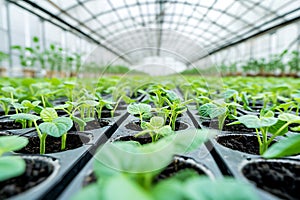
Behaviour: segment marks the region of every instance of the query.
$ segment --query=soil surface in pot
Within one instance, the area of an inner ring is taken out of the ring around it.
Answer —
[[[118,137],[115,139],[113,140],[116,141],[134,141],[138,142],[143,145],[143,144],[147,144],[152,142],[152,137],[151,139],[150,135],[146,135],[144,136],[137,137],[131,136],[124,136]]]
[[[188,169],[190,170],[194,170],[196,172],[200,175],[207,175],[206,172],[199,167],[198,166],[195,161],[189,158],[181,157],[175,157],[173,161],[154,179],[155,184],[161,180],[169,178],[175,175],[177,172]],[[85,186],[86,186],[97,181],[97,178],[93,172],[90,172],[85,178],[82,185]]]
[[[125,125],[125,128],[136,131],[140,131],[144,130],[140,127],[140,121],[138,120],[134,121],[132,121]],[[175,131],[184,130],[188,128],[188,125],[186,123],[178,121],[176,121],[175,124]]]
[[[84,136],[83,134],[68,134],[67,136],[66,145],[66,149],[63,151],[75,149],[80,147],[84,144],[89,142],[90,140],[88,136]],[[31,154],[39,154],[40,152],[40,141],[38,137],[30,137],[27,146],[16,152],[20,153]],[[46,148],[45,153],[54,153],[61,152],[61,138],[51,137],[53,136],[47,136],[46,141]]]
[[[109,125],[110,123],[111,122],[107,119],[97,119],[99,120],[94,120],[87,122],[86,121],[86,126],[84,127],[84,131],[86,131],[102,128]],[[78,124],[74,124],[74,125],[71,130],[72,131],[80,131],[80,126],[79,128]]]
[[[101,118],[112,118],[111,112],[109,111],[105,111],[101,112]],[[114,112],[113,118],[114,117],[116,117],[121,115],[122,114],[118,112]]]
[[[16,114],[16,111],[14,110],[9,110],[8,115]],[[6,116],[4,111],[2,110],[0,110],[0,117]]]
[[[0,199],[5,199],[11,197],[27,190],[39,184],[49,177],[53,171],[55,167],[51,164],[45,161],[37,159],[29,159],[25,158],[26,165],[26,169],[23,175],[4,181],[0,182]]]
[[[245,125],[241,124],[234,125],[228,126],[226,125],[233,122],[237,120],[227,119],[226,119],[224,123],[224,125],[222,129],[223,131],[240,132],[240,133],[247,132],[247,133],[251,132],[255,132],[255,129],[251,128],[247,128]],[[202,125],[206,127],[215,129],[219,130],[218,125],[218,120],[212,120],[210,121],[204,121],[203,120]]]
[[[207,175],[205,171],[200,168],[195,161],[189,158],[183,157],[175,157],[173,161],[156,177],[155,182],[157,182],[160,180],[166,179],[175,175],[177,172],[188,169],[190,170],[194,170],[196,172],[200,175]]]
[[[259,161],[261,162],[250,163],[243,167],[242,172],[244,176],[255,183],[258,187],[275,195],[281,198],[286,199],[300,199],[300,164],[281,162],[273,162]]]
[[[2,117],[4,118],[0,118],[0,130],[16,129],[20,129],[22,128],[22,124],[18,122],[16,122],[8,117]]]
[[[256,136],[254,134],[253,136],[247,135],[236,135],[232,134],[234,135],[223,135],[216,138],[216,141],[220,144],[228,148],[250,154],[259,155],[259,144]],[[276,142],[272,142],[270,146],[275,143]]]

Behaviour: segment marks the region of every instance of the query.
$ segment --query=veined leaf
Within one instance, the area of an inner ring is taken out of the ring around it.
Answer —
[[[40,114],[40,115],[43,120],[43,121],[48,122],[50,122],[57,118],[58,118],[58,116],[56,110],[53,108],[46,108],[42,110]]]
[[[254,115],[245,115],[243,116],[237,118],[237,119],[248,128],[255,128],[268,127],[274,125],[279,120],[273,117],[265,117],[261,118],[261,119]]]
[[[148,113],[151,112],[151,106],[147,104],[139,103],[137,104],[131,104],[127,106],[127,111],[131,114],[133,115],[138,114]]]
[[[153,117],[150,119],[150,123],[153,127],[158,128],[159,128],[163,126],[164,126],[164,119],[161,117],[160,117],[154,116],[156,117]]]
[[[45,133],[54,137],[60,137],[68,131],[70,130],[73,125],[73,123],[71,119],[66,117],[60,117],[55,119],[51,122],[45,122],[39,125],[39,127],[43,134],[44,133]]]
[[[299,149],[300,143],[300,135],[294,135],[281,140],[280,140],[274,144],[270,147],[268,149],[263,155],[263,157],[268,158],[279,158],[281,157],[294,155],[300,153],[300,147]]]
[[[293,121],[297,121],[297,123],[300,123],[300,117],[296,115],[288,113],[282,113],[284,114],[280,114],[278,117],[280,120],[289,122]]]
[[[42,118],[39,118],[41,117],[31,114],[24,113],[20,113],[18,114],[14,114],[10,116],[10,119],[17,120],[25,120],[32,121],[36,121]]]

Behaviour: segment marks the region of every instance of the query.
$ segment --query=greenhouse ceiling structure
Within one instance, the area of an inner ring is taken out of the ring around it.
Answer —
[[[300,0],[0,0],[0,199],[29,200],[83,200],[276,200],[281,199],[296,200],[300,198]]]
[[[112,62],[116,56],[119,61],[131,66],[143,62],[143,58],[151,58],[155,60],[166,57],[170,57],[188,67],[211,63],[218,64],[225,60],[221,50],[232,48],[232,57],[246,58],[255,57],[256,53],[272,54],[280,48],[287,48],[293,45],[299,49],[299,30],[300,2],[296,0],[266,0],[262,1],[252,0],[214,0],[200,1],[194,0],[190,1],[180,0],[122,0],[118,1],[108,0],[70,0],[66,1],[56,0],[43,0],[39,1],[29,0],[2,0],[1,4],[3,13],[8,15],[7,19],[17,11],[19,18],[11,19],[3,23],[2,32],[25,29],[25,35],[19,40],[23,43],[28,43],[29,38],[37,34],[31,27],[33,27],[44,40],[44,45],[52,41],[76,49],[84,49],[78,44],[74,47],[68,36],[69,32],[87,42],[90,46],[98,47],[104,60]],[[280,34],[285,34],[275,30],[291,25],[296,26],[290,28],[289,35],[284,43],[278,39]],[[7,38],[9,43],[14,43],[14,38]],[[88,49],[87,55],[92,52],[92,48]],[[24,25],[20,25],[21,20],[25,21]],[[268,32],[268,38],[263,34]],[[230,55],[224,56],[230,60]],[[264,44],[254,45],[255,42]],[[245,44],[252,43],[245,46],[238,44]],[[260,38],[256,41],[251,39]],[[209,55],[209,59],[204,59]],[[265,47],[256,47],[261,45]],[[9,46],[13,44],[5,44]]]

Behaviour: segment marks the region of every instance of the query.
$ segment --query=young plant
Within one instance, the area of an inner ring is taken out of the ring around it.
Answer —
[[[238,194],[241,199],[257,199],[257,197],[251,193],[252,191],[247,185],[239,184],[233,180],[227,180],[212,181],[207,178],[203,178],[196,173],[188,170],[181,171],[175,176],[155,182],[156,178],[173,159],[173,155],[194,150],[202,144],[214,134],[209,134],[207,130],[192,130],[180,132],[178,134],[165,137],[155,143],[147,144],[142,146],[133,142],[121,142],[107,143],[98,150],[94,164],[94,171],[98,181],[86,187],[75,196],[74,200],[85,198],[92,200],[100,199],[104,200],[115,199],[121,199],[128,200],[135,199],[152,200],[156,199],[160,200],[167,199],[188,199],[192,200],[205,199],[214,199],[219,200],[224,199],[224,190],[230,191],[235,191],[237,187],[244,192]],[[229,192],[228,199],[238,199],[235,192]],[[115,193],[115,188],[119,188],[119,192]],[[215,188],[210,191],[209,187]]]
[[[96,105],[96,111],[98,115],[99,120],[101,118],[101,114],[104,107],[106,107],[108,109],[113,110],[113,106],[111,105],[115,104],[114,102],[103,99],[99,93],[96,93],[95,96],[96,96],[98,101],[98,105]]]
[[[58,117],[58,116],[54,108],[45,108],[40,112],[40,117],[32,114],[22,113],[12,115],[10,118],[16,120],[25,120],[33,122],[34,125],[36,129],[40,142],[40,154],[45,154],[46,143],[46,139],[47,135],[50,135],[54,137],[62,137],[61,147],[61,151],[65,149],[67,135],[67,131],[71,129],[73,123],[71,119],[67,117]],[[40,119],[42,119],[44,122],[38,125],[36,121]]]
[[[94,101],[89,102],[87,99],[86,101],[76,102],[69,102],[69,101],[62,105],[55,106],[54,109],[57,110],[62,110],[66,112],[71,120],[73,120],[77,125],[78,123],[79,129],[80,131],[84,131],[84,129],[87,124],[87,122],[94,120],[94,118],[90,117],[85,117],[84,112],[84,110],[87,104],[91,105],[97,105],[97,103],[98,102]],[[81,116],[79,117],[75,116],[75,114],[78,110],[79,111]]]
[[[3,111],[4,109],[6,116],[8,113],[10,108],[10,104],[11,105],[17,101],[18,100],[14,99],[14,93],[16,93],[16,89],[10,86],[4,86],[6,87],[2,87],[1,90],[5,93],[6,93],[8,97],[6,98],[1,98],[2,105]],[[19,110],[15,109],[16,113],[18,113],[18,111]]]
[[[1,136],[0,139],[0,172],[1,170],[0,177],[0,182],[4,181],[8,179],[16,177],[24,173],[25,172],[26,164],[24,160],[18,156],[3,156],[3,154],[9,152],[19,150],[26,146],[28,143],[28,139],[24,137],[14,136]]]
[[[46,108],[42,110],[40,115],[42,119],[44,122],[39,125],[39,129],[40,129],[42,134],[42,138],[46,139],[47,135],[49,135],[55,137],[61,137],[61,150],[65,150],[66,146],[67,132],[71,129],[73,125],[73,121],[68,117],[58,117],[57,113],[54,108]],[[43,148],[43,153],[45,153],[45,143],[43,143],[42,150]]]
[[[38,135],[40,142],[40,154],[44,154],[45,152],[45,137],[43,137],[42,133],[41,133],[37,124],[37,120],[41,119],[41,117],[31,114],[23,113],[19,113],[11,116],[10,119],[12,119],[16,121],[24,121],[32,122],[34,125]]]
[[[166,112],[167,112],[169,119],[169,124],[172,128],[172,130],[175,130],[175,126],[178,115],[183,113],[187,111],[187,109],[186,105],[194,101],[191,99],[184,102],[182,102],[178,96],[174,93],[168,92],[166,97],[164,97],[165,101],[168,105],[169,107],[165,109],[162,110]]]
[[[138,115],[140,120],[141,124],[143,123],[143,119],[146,118],[150,118],[152,114],[151,113],[151,106],[147,104],[141,103],[133,103],[127,106],[127,110],[130,114],[134,115]]]
[[[227,125],[240,124],[240,123],[244,124],[247,128],[255,128],[258,141],[259,145],[259,149],[260,155],[263,155],[267,150],[269,146],[276,137],[279,136],[285,135],[288,131],[288,126],[293,123],[300,123],[300,117],[285,113],[284,114],[280,114],[277,119],[274,117],[274,113],[272,111],[268,111],[266,114],[262,114],[258,117],[254,115],[246,115],[239,117],[237,117],[238,121],[232,123]],[[269,139],[268,137],[268,133],[272,134],[272,135]],[[259,133],[260,131],[261,135]]]
[[[169,125],[165,125],[165,121],[164,118],[155,116],[150,119],[150,122],[145,122],[144,120],[141,124],[141,126],[144,130],[135,135],[135,137],[139,137],[148,134],[151,136],[152,140],[152,142],[156,142],[161,138],[170,135],[174,133]]]
[[[237,105],[240,100],[241,102],[241,97],[240,99],[239,94],[237,90],[231,89],[227,89],[223,94],[223,96],[226,102],[233,102]],[[233,108],[233,115],[236,116],[237,116],[237,112],[236,107],[235,105]]]
[[[221,130],[222,130],[224,123],[227,117],[234,118],[237,116],[235,114],[234,116],[234,111],[236,111],[236,107],[242,107],[238,104],[233,102],[232,103],[228,103],[222,102],[224,103],[210,102],[212,103],[207,103],[199,107],[198,111],[199,111],[200,116],[204,118],[208,118],[213,119],[218,118],[218,129]]]
[[[0,100],[0,105],[3,110],[5,115],[8,115],[12,104],[12,102],[11,98],[3,97],[1,97]]]

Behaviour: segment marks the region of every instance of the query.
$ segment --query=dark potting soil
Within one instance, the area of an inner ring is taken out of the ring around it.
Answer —
[[[125,128],[136,131],[140,131],[144,130],[140,127],[140,121],[138,120],[134,121],[132,121],[125,125]],[[176,121],[175,124],[175,131],[184,130],[188,128],[188,125],[186,123],[178,121]],[[165,123],[168,124],[168,122]]]
[[[0,130],[16,129],[20,129],[22,128],[22,124],[18,122],[16,122],[8,117],[2,117],[4,118],[0,118]]]
[[[281,198],[286,199],[300,199],[300,164],[281,162],[275,162],[259,161],[261,162],[250,163],[243,167],[242,172],[244,176],[255,183],[258,187],[275,195]]]
[[[241,124],[234,125],[228,126],[226,125],[233,122],[237,120],[227,119],[226,119],[224,123],[224,125],[222,129],[223,131],[238,132],[242,133],[245,132],[249,133],[250,132],[255,132],[255,129],[251,128],[247,128],[245,125]],[[202,125],[206,127],[215,129],[219,130],[218,124],[218,120],[212,120],[210,121],[204,121],[203,120]]]
[[[141,122],[140,124],[140,121],[133,121],[129,122],[129,123],[125,125],[125,128],[136,131],[142,131],[143,130],[140,126]]]
[[[38,159],[29,159],[25,158],[26,165],[26,169],[23,175],[4,181],[0,182],[0,199],[5,199],[11,197],[27,190],[39,184],[49,177],[53,171],[55,167],[51,164],[45,161]]]
[[[95,120],[87,122],[86,121],[86,126],[84,127],[84,131],[86,131],[102,128],[109,125],[110,121],[107,119],[97,119],[99,120]],[[72,131],[80,131],[80,126],[79,128],[78,124],[74,124],[71,130]]]
[[[67,136],[66,145],[66,149],[63,151],[75,149],[80,147],[84,145],[82,144],[88,143],[90,139],[82,134],[68,134]],[[20,153],[31,154],[39,154],[40,152],[40,141],[38,137],[30,137],[27,146],[16,152]],[[46,141],[46,148],[45,153],[54,153],[61,152],[61,138],[51,137],[53,136],[47,136]]]
[[[114,115],[112,116],[110,111],[105,111],[101,112],[101,118],[109,118],[116,117],[121,115],[122,114],[118,112],[114,112]]]
[[[232,134],[234,135],[223,135],[216,138],[216,141],[220,144],[228,148],[250,154],[259,155],[259,144],[256,136],[254,134],[253,136],[247,135],[236,135]],[[276,142],[272,142],[270,146],[275,143]]]
[[[177,172],[182,171],[187,169],[192,170],[193,170],[199,174],[200,175],[207,175],[205,171],[198,167],[195,161],[189,158],[181,157],[175,157],[173,161],[154,179],[155,184],[161,180],[169,178],[175,175],[176,175]],[[86,186],[97,181],[97,178],[94,172],[90,172],[84,179],[83,184],[81,185]]]
[[[166,179],[176,175],[177,172],[188,169],[190,170],[194,170],[196,172],[200,175],[207,175],[205,171],[198,167],[195,161],[189,158],[183,157],[175,157],[173,161],[156,177],[154,181],[157,182],[160,180]]]
[[[16,114],[15,110],[9,110],[8,115]],[[4,111],[2,110],[0,110],[0,117],[6,116]]]
[[[144,136],[139,137],[129,136],[124,136],[118,137],[115,139],[113,140],[116,141],[134,141],[138,142],[143,145],[144,144],[148,144],[152,142],[152,137],[151,139],[150,135],[146,135]]]

